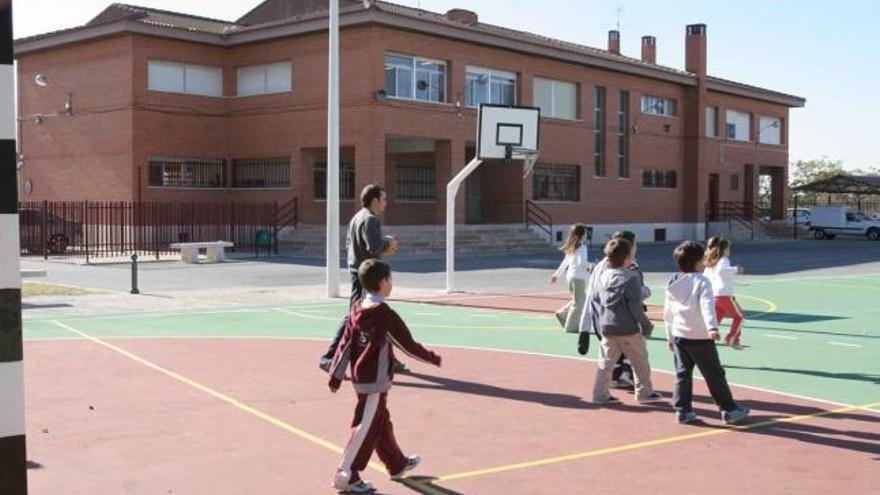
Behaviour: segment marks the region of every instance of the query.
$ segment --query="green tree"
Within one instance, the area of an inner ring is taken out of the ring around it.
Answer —
[[[790,186],[795,187],[828,178],[840,173],[844,173],[843,160],[832,160],[825,157],[819,159],[805,160],[798,160],[790,165],[789,182]]]

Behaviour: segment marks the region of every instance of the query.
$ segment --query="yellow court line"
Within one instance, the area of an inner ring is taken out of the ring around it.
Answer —
[[[312,443],[339,454],[343,453],[343,448],[294,426],[282,420],[250,406],[236,399],[200,383],[138,356],[126,350],[90,335],[60,321],[54,319],[52,322],[62,328],[94,343],[103,346],[177,381],[203,392],[232,406],[267,422]],[[387,472],[381,464],[371,461],[368,466],[373,469],[383,474]]]
[[[588,458],[597,457],[662,445],[700,438],[754,429],[781,423],[789,423],[798,422],[817,417],[827,416],[859,410],[869,410],[880,406],[880,401],[859,406],[850,406],[832,410],[771,420],[737,427],[723,428],[635,443],[614,447],[595,450],[519,463],[498,466],[485,469],[475,470],[440,476],[435,481],[448,481],[487,475],[548,465]]]
[[[768,307],[768,309],[760,313],[754,315],[750,315],[749,318],[755,318],[767,315],[773,313],[777,312],[779,308],[777,304],[770,300],[749,295],[740,294],[735,297],[744,298],[754,300],[766,304]]]
[[[409,324],[408,326],[414,328],[430,328],[453,329],[497,330],[518,330],[541,331],[550,331],[552,328],[538,327],[530,327],[514,326],[508,325],[500,321],[499,324],[494,326],[453,325],[423,324],[419,323]],[[335,318],[318,316],[306,314],[280,308],[274,308],[275,311],[307,319],[339,322],[342,318]]]

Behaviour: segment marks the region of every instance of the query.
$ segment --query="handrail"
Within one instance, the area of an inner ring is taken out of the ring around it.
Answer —
[[[553,223],[552,216],[549,212],[530,200],[525,200],[524,205],[524,221],[528,230],[532,224],[548,234],[547,235],[553,243]]]
[[[755,237],[756,224],[761,226],[766,231],[771,227],[771,223],[763,219],[761,211],[752,203],[738,202],[707,202],[705,207],[707,232],[708,232],[708,222],[719,221],[735,222],[749,229],[751,233],[752,241]]]
[[[299,212],[298,203],[298,197],[295,197],[280,206],[276,203],[275,210],[273,230],[273,237],[274,251],[277,256],[278,253],[278,233],[285,227],[289,226],[298,227],[298,216]]]

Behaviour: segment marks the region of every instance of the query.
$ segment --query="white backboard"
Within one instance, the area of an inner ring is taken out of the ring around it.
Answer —
[[[479,109],[479,116],[477,130],[477,158],[484,160],[502,160],[508,158],[515,160],[522,160],[527,157],[519,149],[538,151],[540,110],[533,107],[513,107],[497,105],[482,104]],[[508,147],[512,148],[512,156],[507,156]]]

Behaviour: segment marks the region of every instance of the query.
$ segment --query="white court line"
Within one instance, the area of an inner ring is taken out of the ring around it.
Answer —
[[[852,347],[861,348],[864,346],[857,344],[846,343],[833,341],[829,341],[826,343],[833,345],[848,347]]]
[[[793,340],[797,340],[797,338],[796,337],[786,336],[771,334],[763,334],[764,337],[776,338],[780,339]]]
[[[493,318],[497,318],[497,315],[493,314],[485,313],[472,313],[474,314],[469,314],[466,316],[471,317],[478,317]]]

